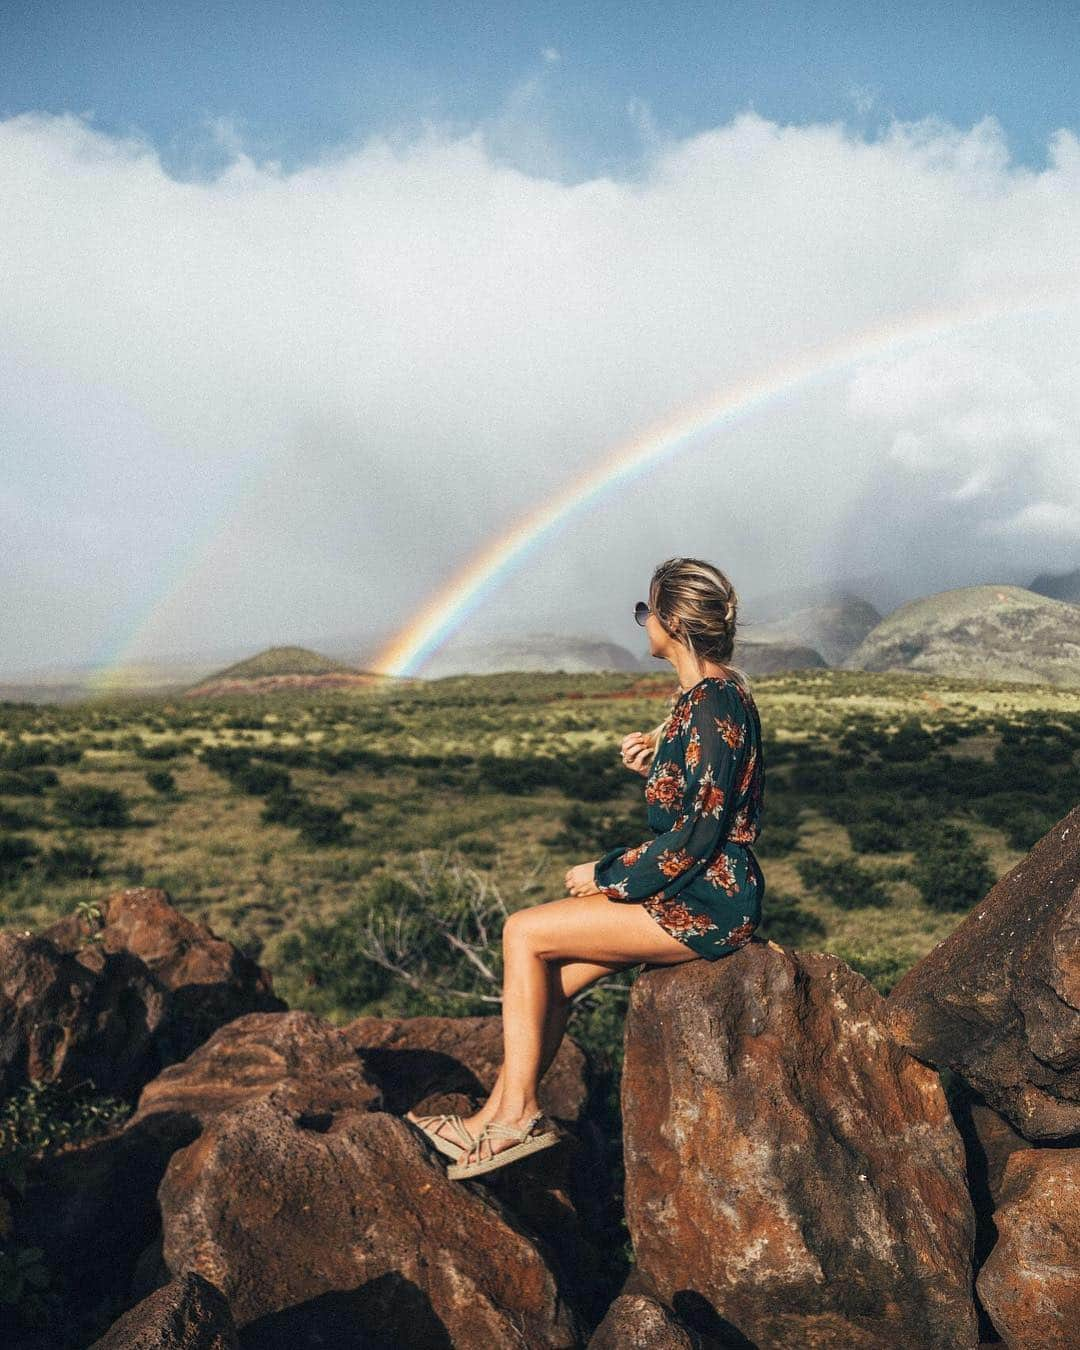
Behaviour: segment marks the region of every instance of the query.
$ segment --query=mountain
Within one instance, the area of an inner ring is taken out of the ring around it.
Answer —
[[[237,693],[267,693],[290,689],[312,689],[370,685],[384,683],[388,677],[369,672],[364,672],[306,648],[295,646],[269,648],[213,674],[182,692],[181,696],[187,698],[208,698]]]
[[[743,640],[737,636],[732,657],[733,664],[744,669],[749,676],[761,676],[808,668],[826,668],[828,664],[819,651],[812,646],[780,641],[757,642]]]
[[[1030,583],[1028,589],[1051,598],[1067,601],[1071,603],[1080,603],[1080,567],[1069,572],[1056,574],[1042,573]]]
[[[990,584],[950,589],[908,602],[885,616],[841,664],[845,669],[921,671],[964,678],[1080,686],[1080,605],[1050,598],[1021,586]]]
[[[852,593],[843,591],[828,599],[766,619],[758,620],[751,618],[740,623],[739,628],[754,643],[779,643],[812,649],[823,658],[823,664],[839,665],[884,617],[871,603]]]
[[[559,633],[537,633],[522,638],[492,639],[473,645],[455,643],[434,654],[424,666],[423,678],[431,679],[463,674],[490,674],[508,671],[523,671],[580,673],[607,670],[632,671],[655,668],[656,663],[638,657],[620,645],[602,640],[575,637]]]

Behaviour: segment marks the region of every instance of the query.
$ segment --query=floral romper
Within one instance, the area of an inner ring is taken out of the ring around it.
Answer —
[[[759,715],[751,694],[735,678],[708,676],[674,698],[646,784],[647,821],[656,836],[634,847],[616,846],[595,863],[595,885],[612,900],[639,903],[666,931],[707,959],[717,959],[745,945],[760,922],[766,881],[750,846],[759,836],[764,794],[764,763]]]

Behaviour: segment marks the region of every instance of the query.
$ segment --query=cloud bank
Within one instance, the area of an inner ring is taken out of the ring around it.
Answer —
[[[648,155],[633,178],[567,182],[508,163],[506,140],[529,122],[525,97],[499,125],[373,139],[289,174],[246,155],[239,139],[222,134],[231,162],[210,181],[174,181],[146,141],[106,136],[80,116],[19,115],[0,123],[0,247],[6,262],[0,297],[0,523],[5,610],[0,668],[10,674],[52,660],[191,651],[396,630],[453,571],[578,473],[671,412],[860,329],[902,324],[904,314],[1080,279],[1080,141],[1067,129],[1053,135],[1044,171],[1015,166],[993,117],[965,131],[941,122],[896,123],[870,144],[837,125],[780,126],[751,113],[684,141],[662,137],[649,122]],[[641,646],[628,611],[656,562],[676,552],[708,557],[727,570],[745,598],[791,585],[856,582],[884,608],[923,591],[1076,566],[1080,514],[1080,310],[1075,303],[967,327],[811,384],[697,440],[683,452],[572,516],[469,617],[461,640],[563,627]]]

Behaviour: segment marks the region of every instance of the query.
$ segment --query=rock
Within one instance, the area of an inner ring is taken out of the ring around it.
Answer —
[[[239,1342],[227,1301],[219,1289],[196,1272],[190,1272],[171,1281],[122,1315],[102,1338],[93,1343],[89,1350],[238,1350]]]
[[[223,1110],[276,1091],[279,1101],[297,1113],[331,1112],[342,1109],[377,1109],[383,1106],[383,1092],[367,1072],[343,1031],[307,1010],[249,1013],[223,1026],[184,1060],[165,1069],[144,1088],[131,1122],[132,1126],[151,1116],[169,1116],[182,1127],[193,1122],[201,1127]]]
[[[562,1299],[546,1252],[490,1194],[446,1178],[444,1169],[407,1123],[385,1112],[346,1109],[326,1118],[299,1117],[272,1094],[216,1115],[196,1141],[174,1154],[159,1189],[165,1262],[174,1276],[196,1269],[224,1291],[245,1345],[284,1350],[303,1345],[425,1345],[571,1347],[582,1342],[578,1321]]]
[[[163,1067],[186,1056],[221,1024],[250,1011],[284,1010],[287,1005],[273,994],[270,973],[204,926],[174,910],[162,889],[134,888],[113,893],[101,903],[104,920],[101,942],[83,946],[87,935],[77,916],[68,916],[33,936],[0,930],[0,1091],[9,1093],[33,1077],[68,1084],[89,1078],[98,1090],[132,1099]]]
[[[560,1283],[590,1323],[601,1319],[614,1294],[608,1243],[623,1240],[605,1140],[588,1111],[594,1085],[587,1056],[567,1033],[539,1086],[539,1105],[563,1127],[566,1142],[544,1154],[544,1164],[523,1169],[516,1166],[489,1175],[483,1185],[553,1247]],[[387,1109],[399,1115],[409,1108],[419,1115],[450,1111],[468,1116],[481,1105],[494,1086],[503,1057],[503,1030],[501,1016],[447,1017],[425,1016],[410,1018],[359,1017],[342,1028],[343,1034],[359,1053],[366,1073],[380,1084]]]
[[[719,962],[647,968],[633,984],[626,1023],[622,1093],[626,1218],[638,1266],[653,1293],[685,1323],[723,1343],[786,1347],[873,1347],[906,1344],[951,1350],[977,1346],[977,1323],[970,1285],[974,1217],[966,1186],[964,1150],[937,1073],[907,1054],[886,1034],[883,999],[869,982],[831,954],[787,951],[756,942]]]
[[[588,1350],[702,1350],[703,1342],[699,1334],[684,1326],[658,1301],[646,1295],[626,1293],[616,1298],[588,1343]]]
[[[902,977],[887,997],[887,1022],[892,1035],[913,1054],[938,1067],[946,1065],[968,1082],[1028,1140],[1063,1140],[1080,1133],[1080,805],[1055,825],[1016,866],[1002,877],[956,929]]]
[[[1039,1347],[1048,1350],[1075,1350],[1080,1343],[1080,1149],[1044,1148],[1018,1150],[1010,1154],[1005,1169],[1000,1202],[995,1217],[999,1238],[976,1278],[977,1292],[1007,1347]]]

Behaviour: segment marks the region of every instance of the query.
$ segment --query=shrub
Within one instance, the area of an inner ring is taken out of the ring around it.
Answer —
[[[148,785],[154,792],[164,795],[176,795],[176,781],[173,773],[167,770],[149,770],[145,775],[145,779]]]
[[[60,788],[55,797],[55,809],[69,824],[90,828],[112,828],[128,826],[131,822],[128,804],[122,792],[116,789],[103,788],[85,784]]]
[[[825,936],[826,926],[820,917],[802,908],[798,897],[791,893],[773,890],[767,887],[762,904],[762,921],[757,933],[764,939],[771,939],[782,945],[797,946],[807,938]]]
[[[828,859],[810,857],[797,860],[796,867],[804,886],[841,908],[850,909],[871,906],[887,906],[891,899],[877,876],[863,867],[855,860],[846,858]]]
[[[883,853],[901,850],[906,847],[906,838],[904,829],[896,821],[875,817],[870,819],[853,821],[847,827],[852,848],[857,852]]]
[[[50,881],[76,878],[87,879],[99,876],[103,859],[90,848],[80,843],[49,848],[41,858],[40,869],[43,876]]]
[[[38,846],[31,840],[23,836],[12,834],[0,835],[0,884],[8,884],[17,879],[30,865],[30,861],[39,851]]]
[[[968,909],[985,895],[996,880],[985,851],[972,842],[969,832],[961,826],[943,823],[917,854],[911,878],[927,906],[934,909],[952,911]]]
[[[140,758],[152,761],[165,761],[174,759],[185,754],[185,747],[176,741],[162,741],[155,744],[139,747],[136,752]]]

